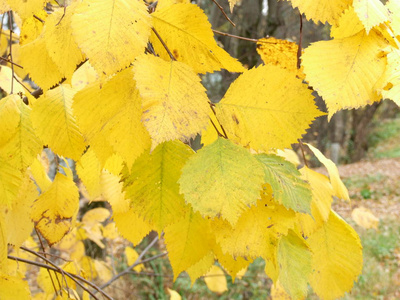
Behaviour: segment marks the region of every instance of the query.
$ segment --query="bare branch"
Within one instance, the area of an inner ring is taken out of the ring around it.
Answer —
[[[217,0],[212,0],[217,6],[220,10],[226,19],[230,22],[232,26],[236,27],[236,26],[230,18],[228,17],[223,8],[218,2],[215,1]]]

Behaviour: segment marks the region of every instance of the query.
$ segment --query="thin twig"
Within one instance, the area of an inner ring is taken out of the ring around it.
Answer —
[[[37,235],[43,252],[45,252],[45,249],[40,235],[38,231],[35,226],[35,230]],[[52,283],[53,287],[54,290],[56,295],[58,296],[58,293],[53,279],[51,274],[49,270],[47,269],[50,279]],[[56,276],[58,283],[61,291],[62,287],[58,279],[58,276]],[[44,255],[46,263],[48,264],[47,258]],[[20,248],[24,250],[22,247]],[[25,251],[27,251],[26,249]]]
[[[308,165],[305,155],[304,147],[303,143],[301,139],[298,139],[299,144],[302,154],[305,166],[308,167]]]
[[[217,133],[219,137],[223,137],[223,136],[219,131],[212,119],[210,117],[210,121]]]
[[[303,22],[302,15],[300,12],[300,27],[299,42],[297,54],[297,68],[300,69],[301,65],[301,61],[302,47],[303,29]]]
[[[0,59],[4,61],[14,65],[22,69],[24,68],[20,65],[10,60],[0,56]]]
[[[39,16],[33,15],[33,17],[42,23],[45,23],[45,21],[38,17]]]
[[[167,46],[161,37],[158,33],[155,28],[152,28],[153,31],[156,35],[158,39],[159,39],[163,46],[166,50],[170,57],[173,61],[176,61],[176,59],[173,54],[172,54]]]
[[[75,282],[84,290],[90,294],[94,299],[98,299],[89,289],[79,282],[81,281],[93,287],[94,284],[81,277],[78,275],[70,273],[66,271],[63,271],[65,275]],[[42,263],[25,259],[9,255],[8,254],[8,259],[9,259],[22,262],[40,267],[59,273],[61,273],[60,268],[58,268]],[[105,293],[104,291],[101,291],[102,293],[107,299],[112,300],[113,298]]]
[[[111,284],[116,280],[122,276],[129,274],[130,270],[136,266],[143,263],[141,261],[143,257],[159,239],[158,236],[141,252],[141,253],[134,263],[121,272],[112,277],[109,281],[99,287],[102,289],[103,289],[110,285]],[[155,259],[154,256],[151,260]],[[96,291],[93,291],[93,293],[96,293]],[[146,261],[149,261],[150,257],[149,259]],[[157,258],[160,256],[156,257]]]
[[[24,88],[30,93],[32,92],[29,90],[30,89],[26,87],[17,77],[17,75],[16,77],[15,74],[13,78]]]
[[[223,132],[223,135],[220,135],[226,139],[228,139],[227,133],[226,132],[223,126],[220,122],[217,117],[216,112],[214,108],[215,105],[213,103],[209,102],[210,107],[213,112],[213,114],[214,114],[217,121],[218,121],[219,125],[221,128]],[[215,124],[213,124],[215,128]]]
[[[256,39],[252,39],[244,37],[238,36],[223,32],[216,30],[211,30],[215,33],[221,35],[235,38],[243,40],[257,43],[259,41]]]
[[[223,8],[218,2],[215,1],[217,0],[212,0],[217,6],[220,10],[226,19],[230,22],[232,26],[236,27],[236,26],[230,18],[228,17]]]

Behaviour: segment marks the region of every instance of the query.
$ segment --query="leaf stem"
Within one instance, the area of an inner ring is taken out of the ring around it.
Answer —
[[[233,26],[236,27],[236,26],[232,20],[228,17],[223,8],[216,0],[212,0],[217,6],[220,10],[229,23]]]
[[[173,61],[176,61],[176,59],[173,54],[172,54],[167,46],[163,40],[154,27],[153,26],[152,30],[156,35],[160,42],[161,42],[163,46],[166,50],[168,54]]]
[[[216,30],[211,30],[215,33],[221,35],[235,38],[243,40],[252,42],[256,43],[259,41],[256,39],[247,38],[239,36],[238,36],[223,32]]]

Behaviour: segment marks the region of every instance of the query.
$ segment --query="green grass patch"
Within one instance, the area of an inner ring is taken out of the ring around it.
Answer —
[[[369,157],[377,159],[386,158],[391,158],[400,157],[400,118],[396,118],[398,119],[393,119],[381,121],[374,129],[370,134],[368,138],[368,143],[370,147],[369,152],[368,150]]]

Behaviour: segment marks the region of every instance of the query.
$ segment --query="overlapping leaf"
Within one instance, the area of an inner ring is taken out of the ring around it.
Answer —
[[[20,119],[20,111],[18,106],[18,102],[20,101],[19,96],[13,94],[8,96],[1,99],[0,102],[0,147],[4,145],[13,137],[16,132],[19,125]]]
[[[81,49],[86,55],[97,72],[102,75],[109,75],[127,66],[139,55],[144,52],[151,29],[151,20],[144,3],[137,0],[130,1],[118,0],[88,0],[80,3],[75,10],[71,20],[71,24],[75,40]]]
[[[127,68],[117,74],[108,81],[103,84],[97,81],[90,84],[78,92],[74,97],[74,101],[73,108],[77,118],[80,127],[85,138],[93,147],[100,161],[103,161],[100,152],[105,150],[106,146],[102,140],[106,140],[115,152],[122,156],[130,168],[136,158],[146,149],[150,146],[150,139],[147,131],[140,120],[142,115],[141,110],[141,99],[134,80],[133,79],[133,73],[131,68]]]
[[[142,97],[142,104],[143,112],[142,121],[149,132],[152,140],[152,149],[162,142],[177,139],[184,141],[196,136],[208,123],[208,116],[210,109],[204,87],[200,84],[200,78],[194,73],[190,67],[183,63],[175,61],[165,61],[160,58],[150,55],[142,55],[136,59],[134,66],[136,83]]]
[[[259,154],[256,157],[263,165],[265,175],[264,182],[271,185],[274,194],[274,199],[286,207],[299,212],[311,214],[311,192],[309,184],[300,178],[300,174],[294,165],[280,157],[275,155]]]
[[[30,116],[31,112],[31,108],[23,103],[21,98],[17,97],[16,103],[19,110],[18,122],[19,124],[11,139],[2,147],[0,145],[0,156],[7,160],[22,172],[32,163],[34,159],[42,150],[42,144],[34,132]],[[6,128],[12,125],[13,120],[8,120],[10,123],[5,126]],[[10,130],[5,136],[12,131]],[[6,121],[8,119],[4,116]]]
[[[311,19],[316,22],[320,21],[323,23],[327,22],[333,25],[337,23],[337,21],[344,10],[352,4],[352,0],[322,0],[318,1],[308,0],[291,0],[293,7],[299,9],[301,13],[304,13],[307,19]]]
[[[35,202],[33,206],[32,215],[32,219],[35,223],[36,227],[47,241],[51,245],[59,241],[62,237],[68,233],[76,217],[79,207],[79,194],[78,189],[73,180],[72,173],[68,176],[58,173],[49,189],[43,192]]]
[[[312,265],[313,271],[310,277],[310,283],[313,289],[321,298],[328,299],[336,299],[342,296],[344,293],[352,288],[354,282],[361,273],[362,267],[362,247],[358,236],[354,229],[333,212],[331,212],[328,222],[322,227],[309,237],[308,242],[313,253]]]
[[[361,32],[353,36],[341,39],[336,39],[329,41],[321,41],[313,44],[306,49],[302,57],[302,62],[307,79],[310,84],[323,98],[327,105],[329,113],[329,119],[337,111],[341,109],[357,108],[381,100],[375,89],[382,87],[382,83],[379,82],[386,68],[386,58],[381,55],[381,50],[387,46],[387,42],[376,32],[372,30],[368,36],[365,31]]]
[[[180,273],[198,262],[212,250],[214,242],[212,233],[211,232],[210,224],[197,212],[190,210],[172,224],[165,228],[165,237],[164,237],[174,275],[175,280]]]
[[[355,11],[353,6],[350,6],[349,9],[345,10],[345,11],[339,19],[336,26],[332,26],[331,29],[331,37],[335,38],[336,39],[340,39],[352,36],[364,30],[364,26],[358,17]]]
[[[400,2],[396,0],[389,0],[386,4],[387,9],[390,11],[391,15],[391,26],[396,36],[400,35],[400,18],[397,17],[400,15]]]
[[[189,147],[178,141],[171,141],[160,144],[150,153],[145,153],[137,159],[133,165],[129,178],[125,180],[129,185],[125,188],[127,197],[131,199],[133,209],[146,220],[155,225],[157,230],[160,232],[168,225],[172,223],[181,216],[190,208],[186,205],[183,197],[179,192],[179,186],[177,182],[180,177],[182,168],[193,152]]]
[[[368,34],[372,28],[376,26],[389,20],[389,12],[382,2],[378,0],[354,0],[353,3],[354,9],[364,26],[367,33]]]
[[[14,11],[23,19],[30,17],[35,13],[41,10],[43,10],[45,2],[44,0],[32,0],[28,1],[22,0],[5,0],[13,11]]]
[[[52,13],[46,20],[46,28],[44,33],[46,45],[49,55],[57,66],[63,77],[70,78],[77,66],[84,58],[84,57],[74,39],[72,33],[71,22],[71,18],[78,2],[76,2],[64,9],[61,8]]]
[[[278,259],[280,271],[279,274],[279,281],[290,296],[294,299],[301,299],[307,295],[307,288],[308,278],[312,270],[311,261],[311,253],[306,244],[305,241],[298,236],[291,230],[288,235],[283,237],[282,238],[279,243],[278,252]]]
[[[246,71],[231,85],[221,102],[215,108],[219,121],[225,128],[228,138],[244,146],[257,150],[267,151],[275,148],[282,149],[296,142],[306,130],[314,119],[322,114],[315,105],[311,92],[303,82],[289,71],[272,65],[266,65]]]
[[[398,105],[400,106],[400,50],[393,48],[387,56],[388,64],[386,71],[387,77],[387,81],[388,83],[387,88],[383,89],[381,93],[384,98],[388,98],[394,101]]]
[[[55,153],[67,157],[77,160],[81,155],[85,147],[85,143],[83,137],[78,128],[72,109],[72,100],[75,92],[70,86],[63,84],[54,89],[47,91],[35,104],[31,113],[32,122],[34,126],[36,134],[40,137],[44,144],[48,145]]]
[[[240,63],[229,55],[226,51],[219,47],[214,39],[210,24],[207,19],[207,17],[204,13],[197,5],[191,4],[175,4],[162,9],[152,14],[154,21],[154,27],[173,55],[177,60],[185,63],[192,67],[196,73],[202,73],[218,71],[222,68],[232,72],[241,72],[245,70]],[[150,39],[158,55],[166,60],[170,60],[169,55],[164,47],[156,35],[153,32]]]
[[[247,150],[223,138],[219,138],[212,144],[207,146],[200,150],[194,155],[192,155],[182,170],[182,175],[179,181],[180,187],[180,191],[184,194],[186,202],[192,205],[194,210],[200,212],[203,216],[212,217],[220,216],[225,219],[234,226],[242,212],[255,203],[259,197],[261,186],[264,182],[264,173],[261,163],[254,158]]]
[[[57,66],[52,59],[47,51],[45,39],[43,34],[37,38],[21,47],[20,52],[20,57],[21,63],[24,69],[28,72],[31,79],[44,90],[48,89],[60,81],[63,77]]]

